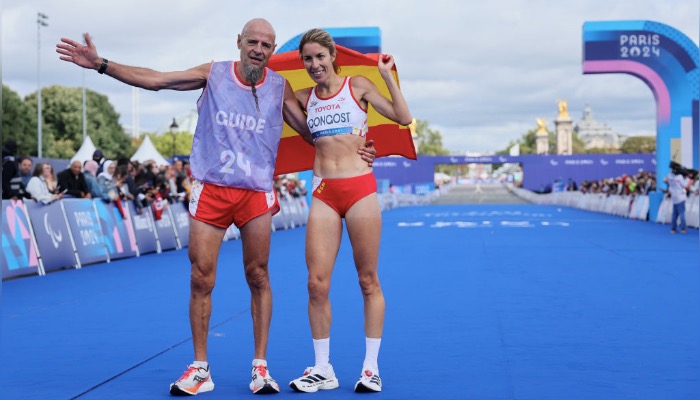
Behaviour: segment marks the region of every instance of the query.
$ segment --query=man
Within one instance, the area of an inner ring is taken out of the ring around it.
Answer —
[[[2,199],[14,199],[16,200],[26,198],[31,200],[31,195],[25,191],[26,186],[23,182],[20,174],[20,170],[16,157],[18,149],[17,143],[13,140],[8,140],[4,145],[2,149]]]
[[[26,187],[29,181],[33,175],[33,161],[29,156],[23,155],[18,158],[19,171],[19,175],[24,186]]]
[[[678,225],[680,225],[680,232],[684,234],[687,233],[687,230],[685,214],[685,205],[687,198],[687,190],[690,182],[688,178],[686,178],[686,170],[679,164],[673,161],[669,164],[671,170],[664,180],[664,181],[668,186],[668,192],[673,204],[672,219],[671,223],[672,227],[671,232],[675,234],[677,231]],[[678,219],[680,219],[680,224],[678,223]]]
[[[65,191],[66,195],[76,198],[85,198],[90,199],[92,196],[84,175],[82,173],[81,160],[74,160],[68,168],[58,173],[57,178],[58,187],[61,191]]]
[[[72,62],[84,68],[95,69],[127,84],[150,90],[189,90],[206,89],[198,101],[199,116],[190,159],[193,180],[189,208],[191,219],[188,251],[191,264],[190,318],[195,360],[180,378],[169,387],[172,395],[193,395],[214,389],[207,360],[207,338],[212,305],[211,293],[214,287],[218,255],[226,229],[233,223],[240,228],[243,250],[243,261],[246,279],[250,289],[255,348],[250,389],[258,394],[279,392],[279,387],[267,369],[266,354],[272,307],[272,298],[268,272],[268,264],[272,215],[280,209],[272,188],[273,173],[284,120],[306,140],[312,142],[305,115],[298,103],[290,85],[283,77],[266,67],[275,49],[275,31],[269,22],[263,19],[253,19],[245,24],[237,39],[240,61],[215,62],[176,72],[162,72],[119,64],[99,56],[89,36],[85,34],[85,44],[63,38],[56,48],[62,60]],[[374,157],[374,150],[358,149],[359,153],[370,163]]]

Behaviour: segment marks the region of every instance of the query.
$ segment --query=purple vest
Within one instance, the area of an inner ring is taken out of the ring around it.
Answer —
[[[256,86],[259,108],[259,112],[250,87],[240,81],[234,72],[234,61],[212,63],[207,85],[198,101],[198,120],[194,136],[190,160],[192,176],[200,181],[218,185],[268,192],[274,188],[272,184],[277,152],[282,133],[283,121],[282,109],[285,81],[282,76],[267,68],[264,79]]]

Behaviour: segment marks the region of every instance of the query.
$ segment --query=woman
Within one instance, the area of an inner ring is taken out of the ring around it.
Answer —
[[[328,33],[319,29],[312,29],[304,34],[300,42],[299,49],[304,66],[316,86],[295,92],[298,100],[307,111],[307,120],[315,146],[314,175],[312,187],[313,199],[308,219],[306,245],[309,302],[308,309],[316,359],[314,367],[307,368],[303,376],[289,383],[295,391],[314,392],[320,389],[333,389],[338,387],[338,381],[329,362],[329,347],[331,316],[331,308],[328,296],[334,263],[340,246],[344,217],[353,249],[354,258],[364,302],[366,353],[360,378],[354,387],[357,392],[381,392],[377,359],[382,335],[385,304],[377,272],[381,222],[380,209],[376,194],[376,181],[371,167],[357,156],[356,149],[364,144],[367,131],[367,110],[370,103],[382,116],[406,126],[413,120],[392,72],[394,61],[391,55],[380,55],[378,63],[379,71],[389,90],[393,101],[384,97],[370,80],[362,76],[346,77],[338,75],[335,44]]]
[[[116,163],[111,160],[106,160],[103,165],[103,171],[99,174],[97,178],[98,182],[102,187],[102,191],[107,194],[106,199],[115,201],[120,198],[119,193],[119,186],[122,184],[114,179],[114,174],[116,170]]]
[[[56,193],[55,186],[56,179],[53,173],[53,169],[50,163],[43,163],[39,162],[35,168],[32,177],[27,184],[26,191],[31,194],[32,198],[44,204],[49,204],[54,201],[63,198],[63,193]],[[49,182],[53,182],[54,186],[54,191],[49,188]]]
[[[54,171],[53,164],[46,163],[49,167],[50,173],[45,175],[46,183],[48,188],[51,193],[57,194],[63,191],[66,188],[60,188],[58,184],[57,177]]]

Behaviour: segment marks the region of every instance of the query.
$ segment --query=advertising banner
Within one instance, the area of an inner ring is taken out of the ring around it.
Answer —
[[[155,227],[152,216],[150,212],[150,207],[144,207],[140,215],[137,213],[135,205],[133,202],[128,202],[128,206],[133,228],[139,256],[140,255],[151,253],[158,251],[156,234],[155,233]]]
[[[131,201],[126,202],[122,202],[121,210],[114,202],[106,203],[99,199],[93,201],[96,208],[100,226],[105,239],[105,243],[110,255],[110,259],[114,259],[137,256],[137,250],[135,237],[132,226],[130,222],[130,210],[126,203],[131,203]]]
[[[63,207],[65,214],[73,239],[80,263],[83,265],[107,261],[109,260],[109,256],[101,229],[99,224],[99,220],[94,207],[93,201],[89,199],[64,199],[60,203]]]
[[[161,218],[155,221],[155,225],[159,243],[160,245],[161,251],[176,249],[178,248],[178,244],[174,228],[174,225],[171,218],[170,207],[167,207],[162,210]]]
[[[22,201],[6,200],[2,200],[2,279],[26,275],[30,275],[39,273],[39,262],[36,250],[36,245],[31,230],[30,221],[25,212]]]
[[[178,202],[171,204],[170,208],[172,216],[178,239],[180,244],[180,248],[187,247],[189,243],[189,238],[190,218],[189,211],[185,207],[184,203]]]
[[[72,266],[77,267],[78,265],[76,258],[74,245],[71,239],[71,235],[60,202],[53,202],[47,205],[33,201],[27,201],[25,205],[31,221],[34,233],[42,260],[42,263],[45,271],[49,271]]]

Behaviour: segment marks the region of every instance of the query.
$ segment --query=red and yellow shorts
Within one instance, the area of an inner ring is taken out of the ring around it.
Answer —
[[[332,208],[343,218],[349,209],[360,200],[369,195],[376,192],[377,188],[376,180],[372,172],[364,175],[347,178],[321,178],[314,175],[312,187],[314,197],[323,202]]]
[[[280,211],[280,206],[275,191],[265,193],[253,190],[214,185],[193,179],[190,194],[189,212],[193,219],[225,229],[234,224],[240,228],[249,221],[270,211],[273,215]]]

